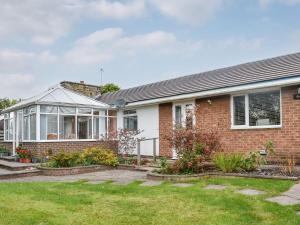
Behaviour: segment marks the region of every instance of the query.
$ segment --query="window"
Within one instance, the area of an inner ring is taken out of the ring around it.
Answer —
[[[78,134],[78,139],[92,139],[92,117],[84,116],[78,116],[77,120]]]
[[[59,139],[66,140],[72,139],[76,139],[76,120],[75,115],[60,115],[59,118]]]
[[[23,136],[24,140],[36,140],[36,106],[32,106],[32,107],[25,108],[23,111],[24,116],[23,121]]]
[[[55,115],[47,114],[41,114],[40,119],[40,139],[43,140],[57,140],[58,138],[58,116],[54,114]]]
[[[281,124],[280,93],[279,89],[275,91],[262,92],[256,93],[252,93],[239,96],[235,96],[232,98],[233,104],[233,126],[238,127],[274,127],[282,125]]]
[[[137,116],[136,110],[125,110],[123,113],[123,117],[124,129],[132,130],[136,130],[138,129],[138,125]],[[108,124],[112,124],[108,127],[112,127],[110,128],[113,129],[113,125],[112,121]]]
[[[13,127],[14,113],[7,113],[9,114],[5,114],[4,127],[4,140],[8,141],[12,141],[13,139]]]
[[[176,107],[175,105],[175,126],[177,127],[181,127],[182,125],[182,109],[181,105],[177,105]]]
[[[245,106],[245,96],[237,96],[233,98],[234,104],[233,102],[234,108],[233,112],[234,114],[234,125],[245,125],[246,123]]]

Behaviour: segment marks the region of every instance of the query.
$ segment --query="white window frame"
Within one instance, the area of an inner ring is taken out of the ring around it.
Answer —
[[[278,128],[282,128],[282,93],[281,88],[269,88],[269,89],[248,91],[249,92],[244,92],[233,94],[231,96],[230,101],[231,121],[231,129],[265,129]],[[275,125],[255,126],[250,126],[249,123],[249,94],[256,93],[261,93],[270,92],[272,91],[279,91],[280,99],[280,125]],[[234,103],[233,98],[239,96],[245,96],[245,125],[234,125]]]
[[[123,110],[123,115],[122,119],[123,119],[122,123],[123,123],[123,127],[125,130],[125,126],[124,125],[125,125],[124,120],[125,118],[132,117],[136,116],[137,120],[137,128],[136,130],[140,129],[139,128],[138,118],[138,114],[136,109],[126,109],[128,110]],[[124,114],[125,111],[135,111],[135,113],[128,114]]]

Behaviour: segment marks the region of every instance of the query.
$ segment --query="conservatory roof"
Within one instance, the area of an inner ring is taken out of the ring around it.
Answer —
[[[110,106],[105,103],[96,100],[73,91],[62,87],[62,86],[58,85],[53,87],[52,87],[40,94],[30,98],[24,100],[11,107],[5,109],[3,112],[9,112],[17,110],[28,106],[37,104],[46,105],[52,105],[71,106],[90,107],[95,108],[99,108],[106,109]]]

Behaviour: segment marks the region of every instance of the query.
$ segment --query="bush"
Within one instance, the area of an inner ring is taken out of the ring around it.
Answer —
[[[261,155],[257,152],[250,152],[249,154],[245,156],[246,155],[235,153],[227,153],[229,154],[222,153],[216,154],[213,160],[213,161],[216,167],[220,169],[223,172],[229,173],[234,172],[248,171],[247,172],[253,171],[257,169],[259,165],[264,164],[265,164],[265,162],[264,158],[260,156]]]
[[[52,157],[50,162],[49,163],[50,166],[53,167],[72,167],[80,165],[81,163],[80,153],[76,152],[72,152],[72,153],[62,151]]]
[[[98,165],[117,166],[118,164],[118,159],[114,152],[109,149],[101,147],[95,147],[91,148],[85,149],[81,156],[81,161],[82,161],[84,165]]]
[[[0,153],[8,153],[8,151],[4,146],[0,146]]]
[[[216,155],[215,156],[213,160],[213,161],[216,167],[222,171],[223,172],[228,173],[235,172],[239,172],[243,169],[241,169],[243,161],[243,155],[241,154],[230,154],[220,153]]]

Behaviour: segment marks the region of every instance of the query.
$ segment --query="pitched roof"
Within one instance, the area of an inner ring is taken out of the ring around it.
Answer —
[[[91,98],[70,90],[62,87],[63,86],[57,85],[55,86],[50,88],[42,93],[33,97],[26,99],[4,110],[3,111],[3,112],[7,112],[16,110],[30,105],[37,104],[46,104],[57,105],[76,106],[87,107],[104,108],[108,108],[108,105],[99,101],[95,100]]]
[[[105,94],[99,97],[99,100],[108,104],[114,104],[115,101],[119,99],[124,99],[127,103],[131,103],[141,101],[159,98],[168,97],[217,89],[261,82],[268,81],[297,76],[300,76],[300,53],[296,53],[262,60],[210,71],[181,77],[149,84]]]

